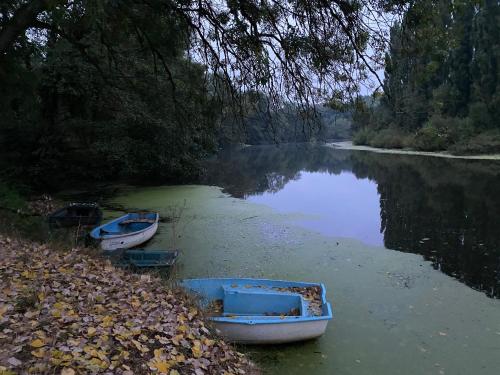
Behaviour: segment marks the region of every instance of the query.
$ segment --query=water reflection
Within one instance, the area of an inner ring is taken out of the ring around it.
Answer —
[[[308,145],[282,145],[278,147],[270,146],[249,147],[225,151],[208,163],[205,182],[224,187],[226,191],[234,196],[265,204],[284,212],[297,212],[313,218],[299,221],[302,226],[331,235],[357,238],[367,243],[423,255],[437,269],[492,297],[500,298],[500,193],[500,162],[446,159],[336,150],[325,147]]]

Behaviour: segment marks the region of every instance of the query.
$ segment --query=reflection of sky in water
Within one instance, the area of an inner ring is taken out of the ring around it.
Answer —
[[[377,191],[376,183],[367,179],[357,179],[352,172],[343,172],[338,175],[318,172],[301,172],[299,179],[288,182],[283,189],[275,193],[266,192],[261,195],[249,195],[247,199],[253,202],[267,205],[278,211],[286,213],[298,213],[317,216],[309,220],[299,220],[299,224],[305,227],[322,233],[326,235],[355,238],[372,245],[383,246],[383,236],[380,232],[381,225],[380,212],[380,197]]]

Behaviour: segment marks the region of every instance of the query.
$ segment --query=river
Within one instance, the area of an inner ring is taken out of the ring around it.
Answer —
[[[323,282],[333,303],[334,316],[324,336],[317,340],[292,345],[242,348],[270,374],[406,374],[498,374],[500,364],[500,161],[462,160],[332,149],[328,147],[302,144],[292,145],[243,147],[225,151],[207,162],[205,176],[200,185],[124,189],[111,203],[131,209],[136,208],[158,210],[163,217],[178,217],[174,221],[162,223],[158,235],[148,244],[149,248],[179,248],[182,252],[176,271],[177,277],[259,277]]]

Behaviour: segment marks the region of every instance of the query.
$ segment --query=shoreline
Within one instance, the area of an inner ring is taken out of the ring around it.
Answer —
[[[344,150],[365,151],[378,153],[393,154],[436,157],[453,159],[474,160],[500,160],[500,154],[469,155],[454,155],[447,152],[431,152],[410,150],[398,149],[377,148],[369,146],[359,145],[355,145],[350,141],[343,141],[341,142],[335,142],[327,143],[326,146],[329,147]]]

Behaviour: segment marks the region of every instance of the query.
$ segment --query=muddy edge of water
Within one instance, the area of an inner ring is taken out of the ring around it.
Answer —
[[[439,157],[444,158],[458,159],[475,160],[500,160],[500,154],[469,155],[455,155],[445,152],[429,152],[410,150],[397,149],[377,148],[368,146],[360,145],[355,145],[350,141],[346,141],[342,142],[335,142],[326,144],[326,146],[338,149],[358,151],[366,151],[379,153],[396,154],[406,155],[425,156]]]

